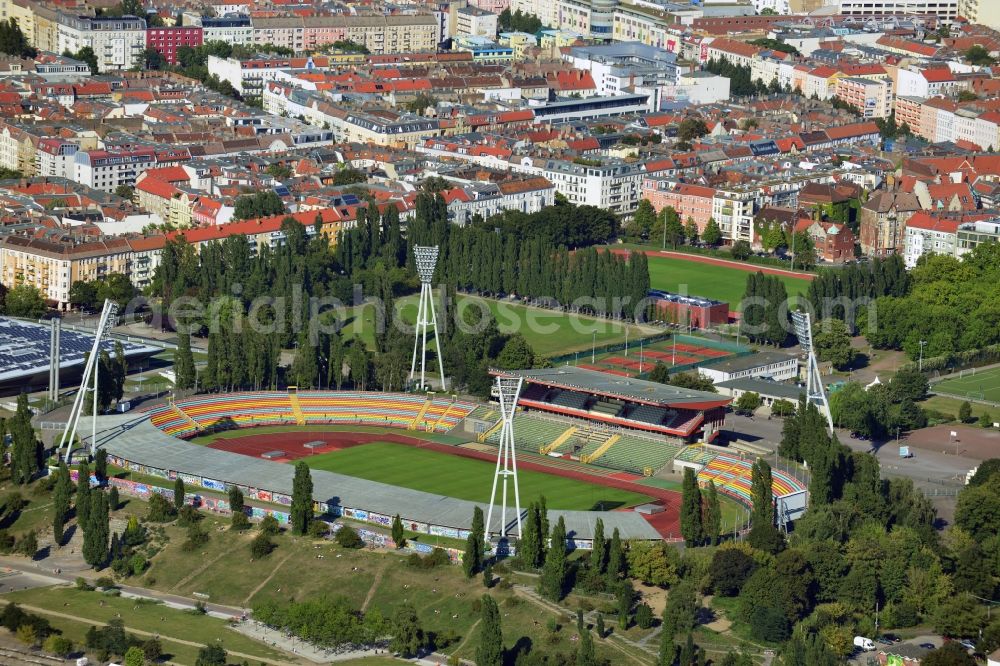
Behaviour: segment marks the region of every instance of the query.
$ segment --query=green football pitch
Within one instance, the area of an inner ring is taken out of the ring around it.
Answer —
[[[401,444],[374,442],[340,450],[303,458],[310,467],[388,484],[466,500],[485,503],[489,501],[495,464]],[[564,510],[606,510],[645,503],[651,499],[646,495],[539,472],[519,470],[518,476],[521,505],[525,506],[545,495],[548,508]],[[513,498],[513,490],[509,488],[509,498]]]
[[[1000,367],[984,370],[971,369],[963,371],[960,376],[938,382],[932,385],[932,391],[967,398],[983,400],[994,402],[1000,402]]]
[[[745,292],[747,276],[753,270],[748,270],[699,262],[673,257],[648,256],[650,279],[652,288],[679,294],[684,294],[717,300],[729,303],[731,311],[741,311],[740,302]],[[808,289],[809,284],[808,279],[779,275],[779,279],[784,283],[789,297],[794,297]]]

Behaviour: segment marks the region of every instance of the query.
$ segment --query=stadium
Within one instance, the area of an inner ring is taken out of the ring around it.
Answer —
[[[500,415],[494,404],[478,404],[442,394],[414,394],[349,391],[288,391],[197,395],[152,407],[148,411],[98,417],[96,445],[109,451],[109,462],[140,480],[121,481],[125,491],[142,496],[151,493],[171,494],[172,480],[180,477],[187,485],[206,490],[202,504],[211,511],[229,512],[223,492],[234,484],[242,489],[257,517],[268,513],[287,523],[295,461],[304,460],[312,469],[316,512],[388,527],[397,513],[411,532],[466,539],[476,504],[486,511],[496,458]],[[744,528],[752,462],[709,445],[689,446],[712,436],[722,420],[727,397],[575,368],[513,372],[524,379],[524,389],[514,421],[522,506],[544,494],[553,520],[562,515],[574,546],[588,548],[599,517],[608,533],[617,528],[624,539],[679,540],[680,483],[657,472],[670,470],[671,462],[697,466],[702,482],[715,481],[726,501],[727,529]],[[805,495],[805,486],[793,476],[775,474],[775,497]],[[497,521],[487,528],[495,535],[502,531]]]

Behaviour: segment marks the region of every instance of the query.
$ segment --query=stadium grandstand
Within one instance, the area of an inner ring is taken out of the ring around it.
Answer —
[[[6,395],[29,391],[41,390],[47,387],[49,382],[51,327],[47,324],[0,316],[0,392]],[[91,350],[94,342],[93,334],[83,331],[77,331],[63,325],[60,332],[59,357],[60,378],[68,381],[79,376],[82,371],[86,354]],[[158,347],[113,338],[102,342],[102,349],[112,355],[116,341],[121,342],[126,359],[131,363],[144,359],[160,351]]]
[[[615,376],[581,367],[564,366],[550,369],[506,371],[494,370],[495,375],[523,377],[525,385],[518,401],[520,407],[572,417],[607,426],[616,426],[662,436],[678,446],[696,441],[713,441],[724,419],[725,409],[732,399],[714,393],[692,390],[640,379]]]
[[[416,394],[368,393],[348,391],[315,391],[303,392],[289,391],[285,392],[253,392],[234,394],[212,394],[200,395],[158,406],[149,411],[151,423],[167,434],[179,438],[188,438],[212,432],[248,427],[284,425],[361,425],[407,429],[439,433],[449,432],[473,411],[476,405],[446,397],[433,397]]]

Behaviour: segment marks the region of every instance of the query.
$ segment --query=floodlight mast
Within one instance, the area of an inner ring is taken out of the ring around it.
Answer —
[[[517,527],[517,536],[519,540],[522,536],[521,508],[520,504],[513,422],[523,377],[496,377],[502,420],[499,447],[486,524],[487,536],[491,530],[493,511],[495,506],[498,480],[503,478],[499,532],[501,540],[506,536],[507,526],[507,486],[509,477],[513,478],[514,505]]]
[[[96,448],[96,431],[97,427],[99,359],[102,342],[116,323],[118,308],[117,304],[106,298],[99,322],[94,333],[94,341],[84,369],[79,388],[76,394],[71,411],[57,449],[57,454],[66,445],[65,459],[66,463],[71,463],[72,446],[83,409],[85,395],[89,390],[93,396],[92,433],[90,450],[93,455]]]
[[[834,429],[831,412],[823,384],[813,343],[811,314],[800,311],[791,312],[791,317],[800,346],[807,357],[807,376],[806,393],[807,401],[815,404],[826,419],[829,431],[832,435]]]
[[[417,352],[420,348],[420,387],[422,391],[426,385],[425,374],[428,327],[432,325],[442,391],[447,390],[444,372],[441,346],[438,331],[436,312],[431,286],[439,253],[439,246],[414,246],[414,256],[421,285],[410,374],[411,383],[416,374]]]

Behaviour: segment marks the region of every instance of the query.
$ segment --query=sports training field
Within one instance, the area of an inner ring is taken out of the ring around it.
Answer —
[[[648,260],[651,286],[656,289],[728,302],[732,311],[741,311],[740,302],[745,291],[747,276],[751,271],[730,267],[698,262],[672,257],[649,256]],[[789,296],[794,296],[808,288],[808,280],[782,275],[778,278],[784,283]]]
[[[395,443],[374,442],[362,445],[312,456],[304,459],[311,467],[389,484],[466,500],[485,503],[489,501],[494,469],[494,465],[485,461],[459,457]],[[519,470],[518,477],[522,507],[544,495],[550,509],[576,510],[610,509],[644,503],[651,498],[645,495],[538,472]]]
[[[932,390],[965,398],[984,400],[992,402],[1000,402],[1000,367],[984,370],[964,370],[964,376],[945,380],[932,385]]]
[[[591,349],[594,344],[598,346],[623,342],[626,337],[626,326],[619,322],[526,306],[512,301],[488,299],[460,294],[457,298],[459,311],[468,308],[488,308],[496,319],[500,332],[506,334],[521,332],[537,355],[548,356]],[[348,337],[358,337],[370,346],[373,340],[375,308],[369,305],[353,309],[344,334]],[[396,302],[404,321],[410,324],[416,321],[417,309],[417,296],[408,296]],[[642,326],[631,325],[627,336],[632,340],[657,333],[658,329]],[[433,348],[433,342],[429,338],[428,346]]]

